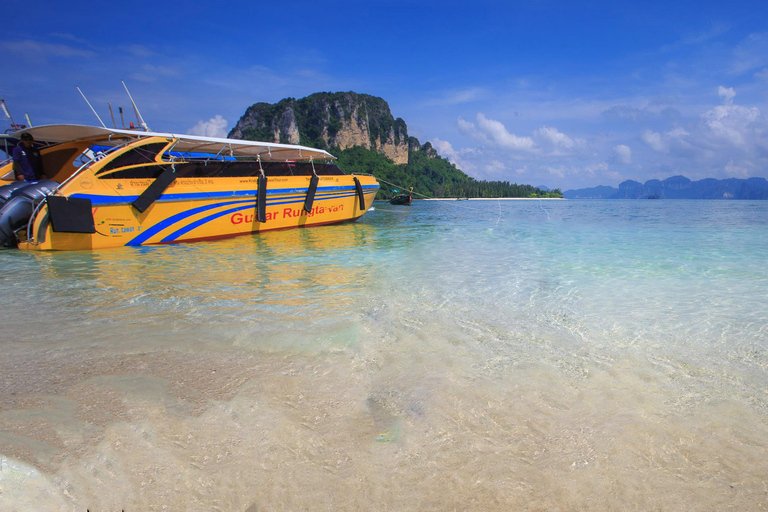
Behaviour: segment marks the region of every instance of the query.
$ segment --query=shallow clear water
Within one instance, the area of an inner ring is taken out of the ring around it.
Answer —
[[[410,208],[380,203],[356,224],[277,232],[210,243],[71,253],[0,252],[3,324],[0,345],[0,508],[71,509],[371,510],[608,509],[765,510],[768,500],[768,202],[684,201],[466,201],[416,203]]]

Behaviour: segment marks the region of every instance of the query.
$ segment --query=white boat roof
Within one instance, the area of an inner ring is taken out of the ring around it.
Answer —
[[[85,139],[94,139],[95,144],[106,146],[118,146],[131,139],[138,139],[156,136],[177,139],[178,143],[173,147],[173,151],[179,152],[219,154],[223,156],[244,157],[259,157],[264,161],[305,160],[322,160],[335,159],[333,155],[323,150],[303,146],[222,138],[214,138],[183,134],[164,133],[135,130],[122,130],[82,125],[61,124],[57,125],[46,125],[24,129],[9,135],[18,139],[24,133],[30,133],[36,141],[58,144]]]

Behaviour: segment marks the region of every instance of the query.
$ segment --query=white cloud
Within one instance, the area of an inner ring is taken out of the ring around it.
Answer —
[[[492,143],[500,147],[513,150],[529,150],[533,148],[535,144],[530,137],[520,137],[508,131],[502,122],[487,118],[481,113],[477,113],[478,128]]]
[[[646,130],[641,136],[642,140],[649,146],[654,150],[660,152],[664,152],[668,151],[668,146],[662,138],[661,134],[650,130]]]
[[[736,94],[735,90],[732,88],[727,88],[722,85],[718,87],[718,95],[723,98],[724,104],[728,105],[732,104],[734,98]]]
[[[751,129],[750,125],[760,117],[760,110],[756,107],[747,107],[725,103],[727,104],[717,106],[701,115],[711,137],[735,146],[743,146],[745,143],[745,139],[749,136]]]
[[[681,140],[690,135],[690,133],[681,127],[677,127],[667,132],[668,137],[674,139]]]
[[[506,170],[507,168],[506,164],[498,160],[492,160],[484,167],[487,172],[492,174],[499,173]]]
[[[205,122],[201,120],[194,126],[187,130],[187,134],[209,137],[224,138],[227,134],[226,128],[228,123],[222,116],[217,114],[214,118],[212,118]]]
[[[432,145],[438,152],[442,156],[452,161],[457,157],[457,154],[450,142],[436,138],[431,141]]]
[[[487,96],[487,91],[479,86],[471,88],[444,93],[442,97],[431,100],[427,102],[428,105],[443,106],[457,105],[467,103],[474,102],[482,99]]]
[[[465,173],[473,172],[477,167],[474,162],[465,157],[470,157],[477,151],[470,148],[459,150],[455,150],[450,142],[436,138],[431,141],[432,146],[437,150],[439,154],[455,165]]]
[[[609,170],[609,166],[607,162],[602,162],[586,166],[584,170],[590,175],[593,176],[600,174],[606,174]]]
[[[574,140],[565,134],[552,127],[547,127],[545,126],[534,132],[535,137],[540,140],[553,146],[558,149],[563,149],[567,150],[572,149],[575,145]]]
[[[549,166],[548,168],[547,166],[547,172],[551,175],[561,179],[565,178],[566,173],[563,167],[562,166],[558,167],[553,167]]]
[[[179,75],[179,71],[176,67],[162,66],[158,66],[147,64],[141,67],[142,71],[131,74],[131,78],[137,80],[150,83],[155,82],[159,79],[163,79],[169,77],[173,77]]]
[[[460,116],[457,120],[457,124],[460,132],[464,134],[474,138],[476,131],[474,124],[463,119]]]
[[[749,35],[734,49],[734,59],[731,70],[734,73],[739,74],[756,68],[765,66],[768,62],[768,33],[754,33]]]
[[[744,167],[734,164],[732,159],[725,165],[724,169],[727,176],[739,178],[746,178],[750,177],[750,173],[748,169]]]
[[[516,152],[533,150],[535,146],[533,139],[529,137],[520,137],[508,131],[503,123],[486,117],[481,113],[476,115],[477,121],[477,127],[472,123],[459,118],[458,123],[459,129],[465,134],[480,142],[491,146]]]
[[[681,127],[677,127],[665,133],[660,133],[647,130],[641,135],[641,139],[650,147],[655,151],[665,153],[670,153],[673,149],[680,153],[685,153],[689,154],[692,148],[690,140],[690,133],[685,129]]]
[[[623,164],[630,164],[632,159],[632,154],[631,149],[628,145],[619,144],[621,145],[616,145],[613,149],[616,157],[619,162]]]
[[[21,41],[12,41],[0,42],[0,50],[6,53],[14,54],[18,56],[22,56],[26,59],[30,58],[38,60],[47,60],[53,57],[60,57],[65,58],[72,57],[89,58],[96,55],[93,51],[76,48],[65,44],[54,44],[28,40]]]

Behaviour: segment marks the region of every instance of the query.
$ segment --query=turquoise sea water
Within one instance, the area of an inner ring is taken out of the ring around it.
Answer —
[[[74,509],[267,510],[509,510],[513,509],[664,510],[765,510],[768,504],[768,201],[425,201],[406,208],[380,203],[355,224],[277,232],[210,243],[69,253],[0,252],[3,324],[0,361],[0,508]]]

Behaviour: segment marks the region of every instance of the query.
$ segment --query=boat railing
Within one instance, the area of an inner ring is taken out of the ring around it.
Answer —
[[[89,158],[67,178],[59,184],[52,190],[50,195],[54,195],[60,192],[60,189],[71,181],[85,169],[94,163],[105,157],[96,158],[95,156],[91,157],[85,154],[90,150],[90,146],[79,158],[85,155]],[[47,202],[47,195],[40,202],[36,204],[29,219],[27,226],[27,242],[31,245],[39,245],[41,242],[36,241],[32,233],[32,228],[36,218],[40,210]],[[105,155],[114,151],[130,143],[130,141],[123,144],[110,148],[107,151],[101,152]]]

